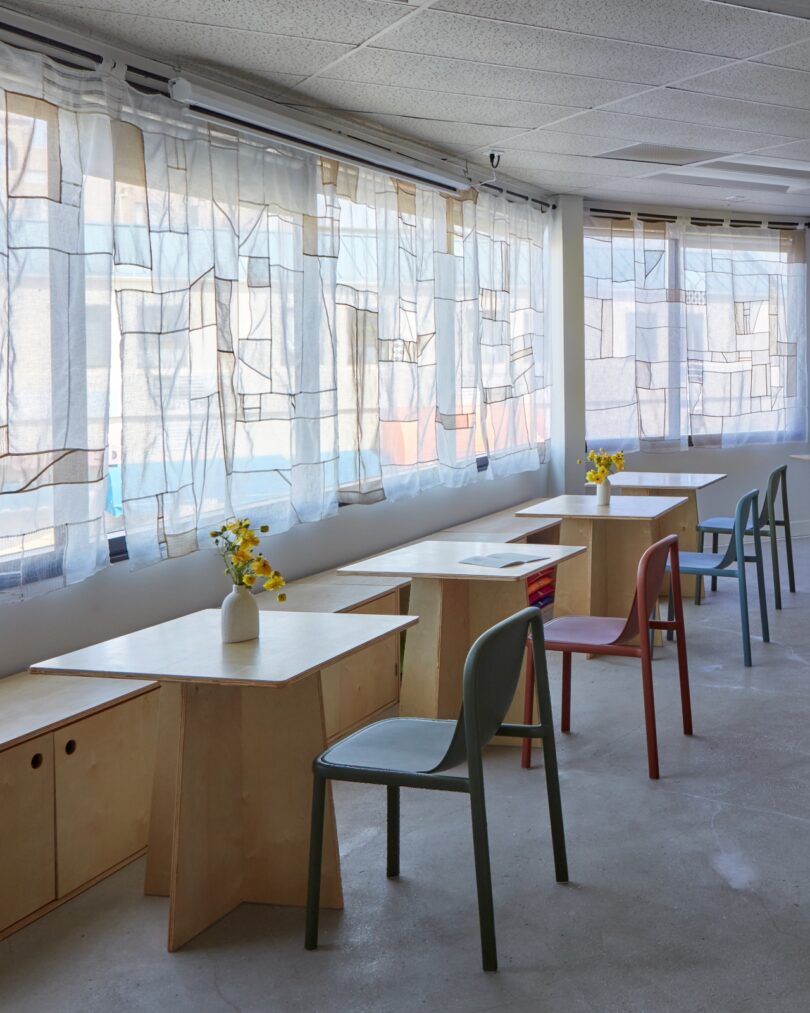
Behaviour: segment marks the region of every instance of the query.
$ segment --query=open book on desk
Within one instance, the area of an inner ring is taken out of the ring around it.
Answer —
[[[503,552],[477,556],[473,556],[460,560],[460,563],[465,564],[495,568],[504,568],[517,565],[522,565],[533,562],[542,561],[548,558],[544,556],[530,555],[508,552]]]

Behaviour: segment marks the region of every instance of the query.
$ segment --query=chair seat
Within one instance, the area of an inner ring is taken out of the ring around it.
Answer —
[[[702,522],[698,524],[698,529],[708,533],[729,534],[733,533],[734,519],[730,517],[714,517]],[[753,528],[750,524],[746,529],[746,535],[753,535]],[[765,531],[766,527],[761,529]]]
[[[331,766],[406,773],[426,773],[435,769],[445,756],[457,725],[457,721],[411,718],[392,718],[379,721],[364,727],[338,742],[323,753],[319,762]]]
[[[694,552],[690,551],[679,551],[679,565],[682,573],[702,573],[719,567],[725,557],[725,553]],[[729,575],[737,572],[729,570]],[[671,569],[667,564],[667,570]]]
[[[698,523],[698,530],[721,533],[725,533],[729,534],[733,531],[734,521],[733,517],[713,517]]]
[[[588,647],[607,646],[615,644],[627,624],[624,619],[608,617],[569,616],[555,619],[547,623],[544,628],[546,647],[553,650],[559,650],[561,645]]]

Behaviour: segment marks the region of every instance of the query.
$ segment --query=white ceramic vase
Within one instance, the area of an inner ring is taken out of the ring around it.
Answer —
[[[604,506],[608,506],[610,502],[611,490],[610,480],[607,477],[604,481],[596,486],[596,505],[600,507]]]
[[[259,635],[259,610],[254,596],[249,587],[241,586],[234,586],[232,591],[224,598],[221,609],[221,630],[223,643],[236,643],[256,639]]]

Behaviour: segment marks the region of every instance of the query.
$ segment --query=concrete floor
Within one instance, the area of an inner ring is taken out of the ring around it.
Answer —
[[[735,584],[730,581],[701,608],[687,607],[695,737],[680,735],[673,646],[667,647],[654,667],[662,777],[657,784],[647,780],[638,665],[623,659],[574,663],[573,734],[558,739],[572,883],[561,887],[554,882],[541,768],[521,772],[516,750],[492,748],[486,766],[500,969],[494,976],[481,972],[468,814],[465,796],[403,792],[402,878],[390,883],[384,876],[384,793],[379,789],[340,784],[336,796],[344,874],[345,912],[322,914],[321,950],[304,952],[302,911],[244,905],[174,956],[165,951],[167,901],[141,896],[143,862],[137,862],[0,945],[0,1008],[4,1013],[156,1011],[179,1013],[370,1011],[557,1013],[801,1013],[810,1009],[810,579],[810,540],[796,543],[799,593],[785,596],[784,612],[771,614],[772,644],[754,640],[754,668],[743,669]],[[552,658],[553,698],[559,707],[559,663]]]

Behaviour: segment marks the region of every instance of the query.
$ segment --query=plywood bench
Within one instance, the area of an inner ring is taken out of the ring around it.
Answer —
[[[450,540],[479,540],[502,541],[513,543],[546,544],[559,544],[561,518],[518,517],[515,512],[523,507],[538,502],[537,498],[446,529],[432,537]]]
[[[157,683],[22,673],[0,680],[0,938],[7,936],[143,854],[146,848],[157,728]]]

